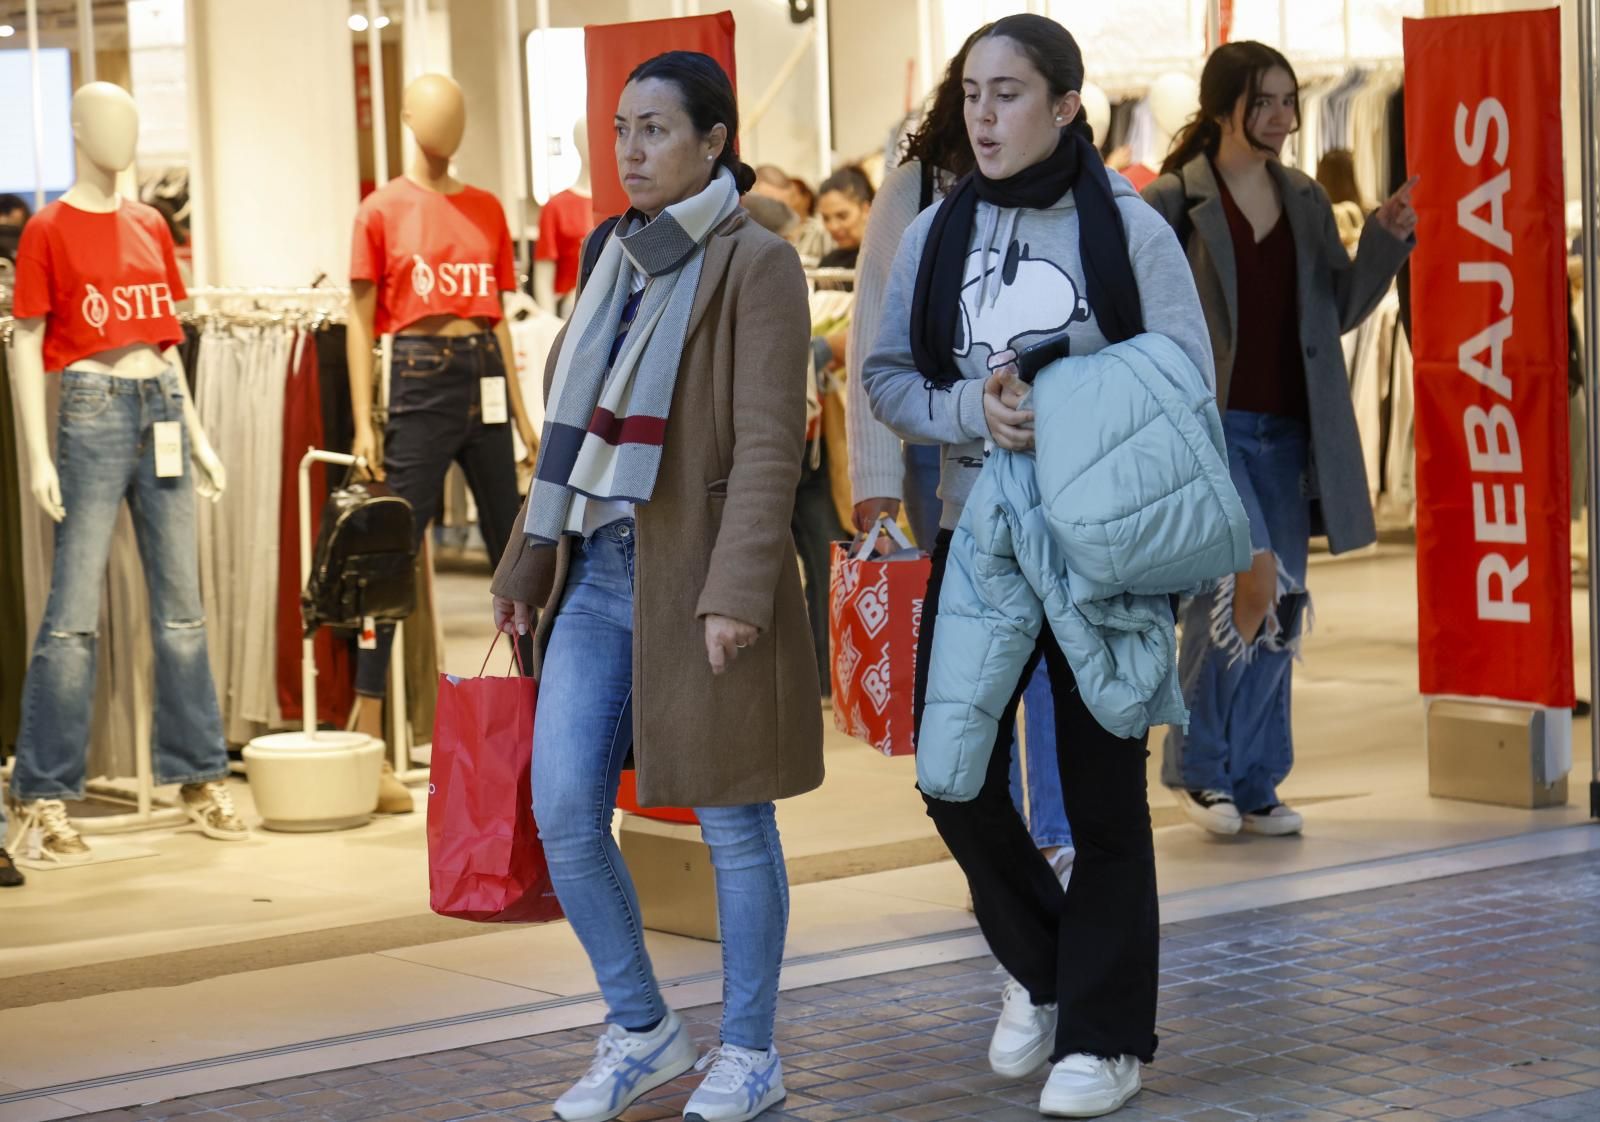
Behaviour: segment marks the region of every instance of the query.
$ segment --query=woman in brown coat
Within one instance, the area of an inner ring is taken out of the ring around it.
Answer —
[[[662,1000],[644,943],[636,895],[610,830],[621,767],[631,747],[643,804],[694,806],[715,865],[725,976],[721,1042],[684,1116],[709,1122],[751,1119],[785,1095],[772,1033],[789,900],[773,800],[809,791],[822,781],[820,689],[788,526],[803,454],[809,321],[804,275],[794,249],[747,218],[738,201],[755,177],[731,150],[739,121],[730,82],[708,55],[676,51],[645,62],[630,75],[615,117],[617,163],[632,207],[608,234],[546,369],[547,416],[540,458],[519,534],[499,564],[493,587],[496,627],[525,634],[537,605],[541,684],[533,764],[535,817],[559,899],[590,959],[610,1012],[590,1071],[554,1104],[566,1122],[614,1119],[641,1094],[686,1072],[698,1058],[686,1028]]]

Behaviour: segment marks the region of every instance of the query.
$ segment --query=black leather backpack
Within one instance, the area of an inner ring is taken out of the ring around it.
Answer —
[[[353,482],[348,476],[343,484],[331,493],[325,506],[313,554],[312,572],[301,598],[306,637],[322,626],[359,629],[365,617],[388,623],[407,618],[415,609],[414,554],[414,518],[411,505],[379,480]]]

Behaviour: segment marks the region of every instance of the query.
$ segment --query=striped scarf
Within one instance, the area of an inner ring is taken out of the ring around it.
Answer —
[[[703,261],[705,240],[740,204],[734,176],[722,167],[704,191],[667,208],[653,222],[630,210],[606,245],[581,292],[557,360],[524,529],[532,545],[553,545],[562,534],[581,534],[588,501],[647,503],[654,490],[668,417]],[[648,277],[631,324],[622,323],[638,273]]]

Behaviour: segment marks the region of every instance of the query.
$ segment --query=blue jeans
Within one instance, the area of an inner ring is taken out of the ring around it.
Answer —
[[[1193,598],[1185,612],[1178,674],[1191,715],[1188,731],[1169,729],[1165,743],[1163,782],[1170,787],[1227,792],[1246,813],[1278,803],[1276,789],[1292,768],[1293,750],[1290,714],[1291,678],[1309,602],[1306,586],[1310,531],[1309,448],[1307,424],[1295,419],[1231,410],[1223,420],[1231,476],[1249,518],[1252,555],[1274,554],[1278,581],[1274,604],[1259,634],[1247,643],[1233,621],[1234,577],[1225,577],[1216,590]]]
[[[532,777],[535,816],[558,898],[592,965],[608,1008],[608,1020],[632,1031],[653,1027],[667,1013],[647,951],[635,888],[610,830],[620,774],[632,740],[633,583],[636,560],[632,520],[606,526],[575,547],[566,586],[545,654],[535,726]],[[715,871],[724,971],[722,1042],[760,1051],[771,1046],[788,912],[788,884],[772,802],[745,806],[695,808]]]
[[[1042,660],[1024,688],[1027,776],[1027,801],[1023,796],[1022,752],[1012,752],[1010,783],[1013,803],[1028,825],[1030,835],[1038,848],[1073,846],[1072,836],[1065,809],[1057,755],[1055,713],[1047,669]]]
[[[199,582],[194,488],[187,430],[182,430],[182,476],[157,478],[152,425],[183,419],[183,395],[178,372],[170,368],[156,378],[133,379],[69,370],[62,375],[56,462],[67,519],[56,525],[51,589],[25,680],[13,789],[16,799],[82,799],[95,679],[101,596],[118,507],[128,501],[148,589],[156,671],[152,738],[155,781],[159,784],[207,782],[227,776],[228,762],[209,659]]]
[[[931,552],[940,527],[942,504],[938,494],[943,446],[906,443],[904,447],[903,458],[904,465],[903,490],[907,520],[918,548]]]

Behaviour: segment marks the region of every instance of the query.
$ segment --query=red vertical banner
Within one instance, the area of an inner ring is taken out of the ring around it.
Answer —
[[[613,118],[629,73],[641,63],[661,53],[674,50],[697,51],[711,56],[723,67],[737,91],[734,51],[734,14],[726,11],[709,15],[585,27],[585,54],[587,73],[587,115],[594,214],[598,220],[624,212],[629,204],[620,182],[614,152]]]
[[[1411,264],[1415,359],[1420,683],[1423,694],[1478,696],[1564,708],[1573,704],[1566,318],[1559,9],[1405,21],[1406,163],[1421,178],[1414,194],[1419,223]]]

